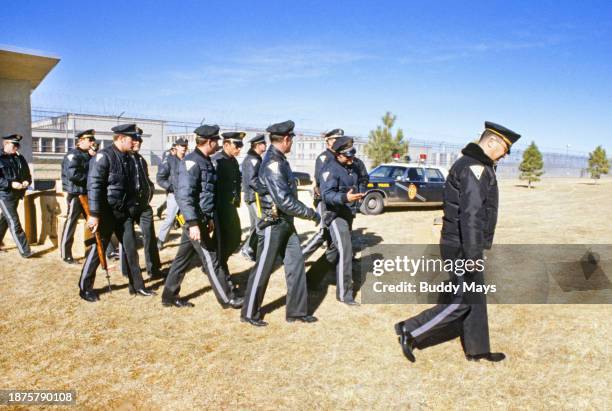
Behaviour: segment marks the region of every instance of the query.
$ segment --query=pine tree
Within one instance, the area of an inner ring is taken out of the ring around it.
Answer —
[[[543,173],[543,162],[542,155],[533,140],[529,147],[523,152],[523,159],[519,167],[521,173],[519,177],[522,180],[528,180],[528,188],[532,188],[532,182],[540,181],[540,177]]]
[[[595,182],[600,178],[602,174],[608,174],[610,165],[607,157],[606,152],[601,146],[597,146],[593,152],[589,153],[588,170]]]
[[[379,126],[374,130],[370,131],[369,136],[369,140],[365,147],[365,152],[372,162],[373,167],[391,160],[394,154],[408,155],[408,142],[405,143],[402,129],[398,129],[394,137],[392,129],[397,118],[388,111],[382,118],[383,125]]]

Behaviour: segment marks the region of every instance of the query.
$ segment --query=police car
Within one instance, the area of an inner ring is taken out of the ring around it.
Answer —
[[[362,203],[361,210],[364,214],[380,214],[385,207],[400,206],[441,206],[443,201],[443,192],[449,170],[442,167],[426,165],[415,163],[386,163],[378,166],[369,173],[370,180]]]

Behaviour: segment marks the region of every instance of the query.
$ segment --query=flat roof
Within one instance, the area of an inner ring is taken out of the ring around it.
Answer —
[[[58,57],[48,56],[40,54],[31,54],[31,52],[5,46],[0,46],[0,78],[29,81],[31,85],[32,90],[36,88],[53,68],[57,65],[60,60]]]

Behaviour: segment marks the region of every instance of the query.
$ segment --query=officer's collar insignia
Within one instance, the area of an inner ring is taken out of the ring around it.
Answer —
[[[268,168],[274,173],[278,173],[279,171],[279,166],[278,162],[271,162],[270,164],[269,162]]]
[[[187,172],[188,171],[195,165],[195,162],[191,160],[186,160],[185,163]]]
[[[256,166],[257,162],[257,159],[251,159],[251,162],[253,166]]]
[[[484,169],[484,166],[480,165],[473,165],[469,167],[477,179],[478,180],[480,180],[482,173]]]
[[[68,154],[67,159],[68,157],[69,162],[70,160],[71,162],[74,157],[74,154]]]
[[[324,180],[325,181],[326,181],[330,173],[331,172],[327,171],[323,173],[322,172],[322,176]]]
[[[98,153],[96,156],[96,162],[100,161],[103,157],[103,154],[102,153]]]

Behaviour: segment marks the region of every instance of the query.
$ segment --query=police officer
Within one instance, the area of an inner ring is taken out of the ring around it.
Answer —
[[[217,150],[219,137],[219,126],[204,125],[195,129],[196,139],[196,149],[180,162],[178,184],[176,196],[181,212],[185,218],[185,223],[177,254],[172,264],[167,278],[162,296],[162,302],[163,306],[192,307],[193,304],[178,297],[182,281],[193,256],[198,255],[203,265],[203,270],[207,275],[216,297],[222,307],[241,308],[243,299],[234,295],[223,271],[220,267],[217,251],[217,245],[212,236],[214,232],[215,195],[217,179],[216,172],[210,157]]]
[[[163,163],[167,156],[170,155],[176,155],[176,142],[171,145],[171,148],[163,152],[162,157],[162,163]],[[157,206],[156,214],[161,221],[162,217],[163,212],[167,207],[167,202],[165,199],[164,201],[158,208]],[[181,139],[178,140],[182,140],[186,141],[187,140]]]
[[[161,226],[158,238],[158,248],[162,248],[163,244],[166,240],[169,232],[173,226],[177,214],[179,209],[176,199],[176,192],[178,185],[179,164],[186,154],[188,143],[187,139],[179,138],[176,142],[174,148],[175,154],[168,154],[159,166],[156,178],[158,185],[165,189],[167,194],[166,201],[167,206],[166,217]]]
[[[154,183],[149,179],[148,165],[143,156],[139,154],[142,143],[142,129],[137,128],[138,133],[134,137],[132,152],[130,155],[132,161],[134,182],[137,194],[137,203],[134,208],[134,222],[139,225],[142,232],[146,267],[147,272],[151,278],[161,278],[163,275],[161,271],[161,263],[157,246],[153,218],[153,211],[150,202],[154,193]],[[120,247],[122,274],[127,277],[129,264],[121,246]]]
[[[138,130],[135,124],[124,124],[111,128],[114,133],[113,144],[99,151],[91,161],[87,184],[88,192],[88,202],[91,214],[88,220],[88,225],[94,234],[99,229],[102,240],[103,247],[105,251],[113,232],[119,241],[124,256],[127,260],[127,265],[130,293],[142,296],[151,296],[156,293],[145,289],[137,255],[134,225],[134,217],[138,204],[138,193],[134,184],[133,165],[130,155]],[[96,246],[91,246],[82,269],[81,276],[79,281],[80,297],[89,302],[95,302],[100,298],[93,290],[95,279],[96,270],[100,263]]]
[[[222,134],[223,140],[223,148],[210,157],[216,170],[217,177],[215,199],[215,238],[217,245],[219,264],[230,285],[236,290],[235,286],[231,281],[229,269],[227,262],[229,258],[240,247],[241,233],[241,226],[237,209],[240,205],[241,185],[241,176],[239,164],[236,158],[240,153],[243,146],[243,139],[246,133],[242,132],[227,132]]]
[[[62,164],[61,175],[63,191],[67,194],[66,198],[67,204],[67,215],[62,234],[60,245],[60,253],[63,261],[69,264],[75,264],[72,254],[72,247],[74,239],[74,235],[78,221],[81,215],[86,216],[78,196],[87,194],[87,179],[89,168],[89,162],[92,156],[91,149],[95,139],[95,130],[89,129],[76,134],[77,146],[68,152],[64,157]]]
[[[262,160],[262,156],[266,149],[265,134],[259,133],[250,140],[250,147],[245,158],[242,163],[242,186],[244,194],[244,200],[248,207],[250,224],[250,232],[241,250],[241,254],[251,261],[255,261],[257,246],[257,237],[256,232],[259,221],[259,211],[257,207],[257,198],[258,173]]]
[[[324,224],[328,229],[333,245],[326,250],[326,257],[328,261],[336,266],[336,273],[337,281],[336,296],[337,300],[348,305],[357,305],[354,299],[352,280],[352,253],[351,235],[353,219],[357,211],[357,202],[363,197],[363,193],[358,193],[359,175],[353,167],[353,160],[356,151],[353,147],[353,142],[351,138],[342,136],[337,138],[332,147],[335,157],[324,166],[321,172],[320,192],[326,211],[323,218]]]
[[[462,150],[463,156],[454,163],[449,172],[444,193],[444,214],[440,245],[441,256],[444,261],[449,260],[475,261],[483,259],[483,250],[491,248],[497,220],[498,200],[498,188],[494,169],[496,161],[508,154],[512,145],[519,139],[520,135],[500,125],[490,122],[485,122],[485,129],[478,143],[470,143]],[[485,293],[469,292],[464,291],[464,284],[483,284],[484,280],[482,271],[474,271],[461,275],[451,274],[451,281],[458,286],[458,292],[453,295],[450,304],[439,304],[411,318],[396,324],[395,329],[404,354],[412,362],[416,361],[413,352],[414,347],[431,335],[456,321],[460,321],[462,328],[462,343],[467,359],[473,361],[482,359],[495,362],[505,359],[504,353],[490,353],[490,346]]]
[[[22,136],[17,134],[14,134],[3,137],[3,147],[0,153],[0,248],[3,244],[2,241],[7,230],[10,229],[11,234],[22,257],[27,258],[31,257],[32,253],[24,232],[20,223],[17,209],[19,202],[24,196],[26,191],[32,180],[29,168],[27,162],[23,156],[18,153]]]
[[[313,209],[308,207],[298,200],[295,182],[286,154],[290,152],[294,135],[294,122],[290,120],[285,122],[271,125],[266,129],[270,134],[271,146],[266,153],[259,170],[259,180],[265,191],[261,200],[262,210],[265,215],[259,225],[260,230],[257,251],[257,261],[249,276],[244,305],[241,314],[241,320],[255,326],[266,326],[267,324],[261,317],[261,306],[269,279],[278,257],[282,257],[285,271],[287,287],[286,308],[286,318],[288,322],[316,322],[317,318],[307,313],[307,292],[304,262],[299,240],[293,222],[294,217],[313,220],[318,224],[321,216]]]
[[[344,137],[344,130],[340,128],[336,128],[328,131],[324,135],[324,137],[326,148],[317,158],[315,162],[314,183],[315,185],[313,191],[314,205],[320,215],[323,216],[325,211],[325,204],[321,201],[320,180],[323,168],[335,158],[335,154],[332,148],[334,143],[338,137]],[[325,224],[323,223],[319,231],[310,239],[306,243],[302,250],[305,260],[313,253],[326,241]]]

